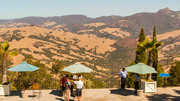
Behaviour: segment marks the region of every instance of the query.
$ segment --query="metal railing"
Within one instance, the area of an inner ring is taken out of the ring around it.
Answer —
[[[86,89],[93,88],[120,88],[121,84],[121,79],[119,78],[113,78],[99,79],[95,78],[97,79],[92,79],[95,81],[86,80],[85,78],[84,83],[84,88],[88,88]],[[180,77],[177,78],[173,77],[157,77],[157,85],[158,87],[167,86],[165,87],[172,86],[180,86],[180,82],[177,80],[180,80]],[[37,82],[40,86],[41,89],[59,89],[57,90],[61,89],[60,84],[60,80],[54,79],[48,79],[43,81],[43,80],[39,82]],[[11,86],[12,90],[18,90],[23,89],[24,86],[22,85],[24,84],[17,80],[13,81],[9,81],[11,82]],[[126,87],[128,87],[133,88],[134,86],[134,78],[127,78],[126,81]],[[26,84],[28,85],[27,89],[32,89],[32,84]]]

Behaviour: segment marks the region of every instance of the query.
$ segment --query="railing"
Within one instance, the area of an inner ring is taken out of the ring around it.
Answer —
[[[60,86],[60,80],[54,79],[45,79],[47,80],[43,80],[35,83],[38,83],[40,85],[40,89],[58,89],[56,90],[61,89]],[[32,82],[28,83],[24,83],[23,81],[17,80],[13,80],[15,81],[10,81],[11,83],[11,89],[14,90],[20,90],[24,89],[25,86],[25,89],[31,90],[32,88],[33,83]]]
[[[160,87],[167,87],[176,86],[180,86],[180,77],[175,77],[171,76],[169,77],[157,77],[157,86]],[[105,88],[120,88],[121,84],[121,79],[119,78],[110,78],[104,81],[105,84]],[[129,78],[126,79],[126,87],[130,88],[134,88],[134,78],[129,77]],[[152,77],[153,80],[155,77]]]
[[[95,81],[89,81],[85,79],[84,81],[85,83],[84,82],[85,87],[84,88],[113,88],[120,88],[121,84],[121,82],[120,78],[108,78],[106,79],[92,79]],[[159,87],[164,86],[168,87],[169,86],[180,86],[180,82],[177,81],[177,77],[176,78],[174,77],[157,77],[157,86]],[[47,79],[46,81],[42,81],[37,83],[40,84],[40,88],[43,89],[61,89],[60,84],[60,80],[54,79]],[[14,90],[18,90],[23,89],[23,83],[19,83],[21,82],[17,80],[13,81],[10,81],[12,85],[12,87],[10,87]],[[126,87],[128,87],[133,88],[134,86],[134,78],[127,78],[126,81]],[[25,89],[32,89],[32,84],[28,84],[28,87]],[[178,77],[179,81],[180,79],[180,77]],[[101,81],[103,82],[100,82]]]

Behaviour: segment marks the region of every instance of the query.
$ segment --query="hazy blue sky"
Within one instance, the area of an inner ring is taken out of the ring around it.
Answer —
[[[74,14],[81,14],[85,15],[89,17],[97,17],[102,16],[117,15],[126,16],[134,14],[140,12],[155,12],[163,8],[168,7],[172,10],[176,11],[180,10],[180,0],[0,0],[0,19],[8,19],[24,17],[31,16],[40,16],[44,17],[53,16],[58,16]]]

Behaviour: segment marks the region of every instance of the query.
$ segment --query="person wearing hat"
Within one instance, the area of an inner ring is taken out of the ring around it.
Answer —
[[[128,78],[128,74],[126,70],[125,69],[124,67],[121,72],[120,70],[119,76],[118,74],[118,77],[121,76],[121,90],[124,89],[125,91],[126,78],[127,76]]]

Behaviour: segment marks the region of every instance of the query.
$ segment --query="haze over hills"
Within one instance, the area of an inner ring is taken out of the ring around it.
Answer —
[[[83,15],[70,15],[58,17],[28,17],[16,19],[8,20],[0,20],[0,40],[3,41],[5,40],[10,42],[11,46],[11,49],[20,51],[20,55],[16,57],[13,57],[13,65],[19,64],[22,60],[26,54],[32,54],[35,59],[40,59],[44,63],[50,66],[55,59],[59,59],[63,61],[67,64],[71,64],[75,62],[81,62],[95,70],[94,73],[97,78],[103,78],[107,75],[112,77],[118,72],[120,67],[124,67],[131,63],[134,59],[137,40],[141,27],[144,27],[146,35],[149,37],[152,37],[153,26],[156,25],[158,33],[157,38],[160,41],[164,42],[164,44],[160,50],[162,50],[159,55],[159,60],[161,64],[166,65],[176,60],[180,60],[180,52],[179,54],[180,46],[180,11],[173,11],[167,8],[162,9],[155,13],[140,13],[125,17],[117,16],[106,16],[95,18],[90,18]]]

